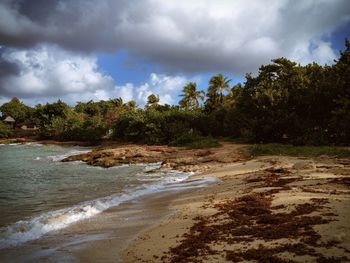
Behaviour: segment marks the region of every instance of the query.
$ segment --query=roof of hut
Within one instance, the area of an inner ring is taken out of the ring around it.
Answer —
[[[10,116],[7,116],[4,121],[5,122],[14,123],[15,121],[15,119]]]

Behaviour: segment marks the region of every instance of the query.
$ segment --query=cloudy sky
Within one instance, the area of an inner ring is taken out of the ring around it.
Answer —
[[[313,62],[330,65],[343,47],[345,37],[350,37],[350,0],[344,0],[182,0],[20,0],[0,0],[0,104],[14,96],[31,105],[56,100],[60,98],[73,105],[77,101],[97,100],[121,97],[127,101],[132,99],[142,106],[150,93],[159,94],[162,103],[177,103],[181,89],[188,81],[196,81],[200,89],[206,89],[209,77],[221,71],[236,82],[243,80],[245,72],[255,72],[260,65],[267,63],[273,58],[284,56],[303,64]]]

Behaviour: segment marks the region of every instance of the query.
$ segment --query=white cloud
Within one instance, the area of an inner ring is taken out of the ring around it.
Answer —
[[[23,98],[30,97],[38,97],[63,96],[67,94],[82,94],[86,92],[95,92],[102,89],[108,89],[113,87],[113,80],[110,76],[104,75],[98,69],[95,58],[91,56],[83,56],[62,50],[56,47],[46,45],[41,47],[29,50],[5,49],[2,54],[2,59],[8,63],[12,63],[16,65],[18,69],[18,74],[10,74],[0,79],[1,87],[0,86],[1,94],[8,96],[18,96]]]
[[[131,83],[127,83],[126,85],[122,86],[116,86],[113,93],[115,97],[122,97],[124,101],[132,100],[130,99],[136,100],[137,104],[142,106],[146,104],[148,96],[152,94],[159,95],[161,105],[162,104],[173,104],[177,103],[178,99],[178,95],[185,84],[190,81],[186,77],[180,76],[169,76],[160,74],[152,73],[147,81],[141,85],[137,86]]]
[[[303,65],[310,63],[312,61],[316,61],[321,64],[332,64],[335,59],[337,58],[337,54],[335,52],[331,47],[331,43],[330,42],[322,41],[313,41],[309,42],[302,42],[297,45],[291,55],[291,59],[297,61]]]
[[[184,77],[180,76],[169,76],[152,73],[147,81],[137,86],[132,83],[128,83],[124,85],[116,85],[111,76],[103,74],[98,67],[96,62],[96,58],[92,56],[84,56],[65,51],[59,48],[45,45],[38,48],[28,50],[6,49],[3,51],[1,57],[4,62],[14,64],[19,71],[15,74],[9,74],[0,79],[0,93],[8,98],[15,96],[22,98],[26,102],[32,105],[44,101],[53,101],[60,98],[66,101],[72,105],[77,101],[98,100],[107,100],[111,98],[121,97],[125,101],[134,100],[140,105],[144,105],[147,101],[147,97],[152,93],[160,95],[160,103],[164,103],[172,104],[177,102],[177,97],[179,92],[188,80]]]

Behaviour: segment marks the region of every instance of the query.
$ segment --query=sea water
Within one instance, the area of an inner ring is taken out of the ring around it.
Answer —
[[[45,234],[65,228],[72,224],[92,217],[112,207],[118,206],[122,203],[148,194],[165,191],[176,191],[184,189],[203,187],[214,181],[212,179],[188,180],[192,173],[183,173],[172,170],[158,170],[160,163],[150,164],[126,165],[109,168],[105,168],[90,166],[82,162],[60,162],[67,156],[90,151],[90,149],[81,147],[64,147],[53,145],[43,145],[35,143],[21,144],[0,145],[0,255],[2,249],[16,247],[32,240],[41,239]]]

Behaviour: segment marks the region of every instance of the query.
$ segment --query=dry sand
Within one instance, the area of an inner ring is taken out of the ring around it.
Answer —
[[[194,190],[189,194],[182,195],[172,204],[176,211],[170,217],[139,235],[123,252],[123,262],[350,262],[350,160],[323,158],[313,159],[286,157],[265,157],[227,165],[196,176],[199,177],[214,176],[220,178],[221,182],[205,189]]]

